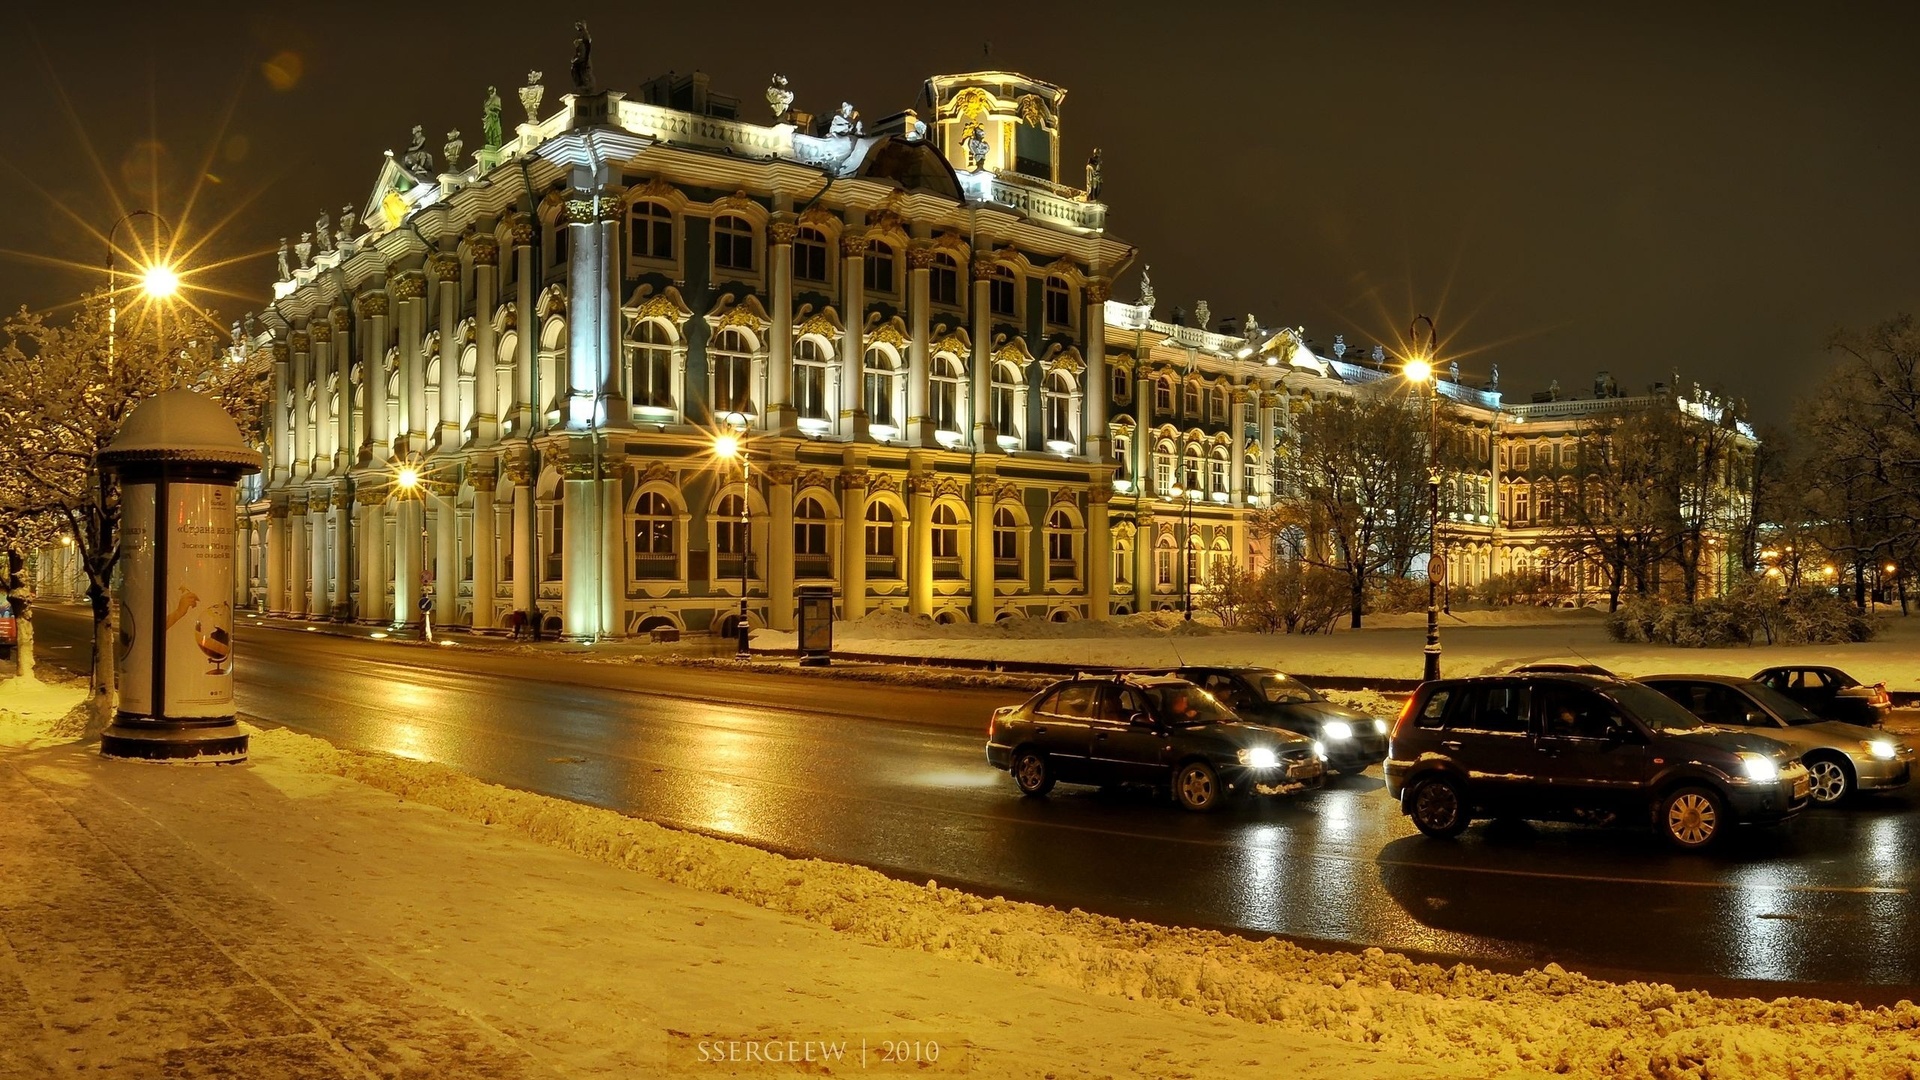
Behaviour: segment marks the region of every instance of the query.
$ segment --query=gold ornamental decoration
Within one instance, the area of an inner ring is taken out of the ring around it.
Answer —
[[[384,316],[388,314],[389,297],[385,292],[368,292],[357,295],[355,301],[360,317],[367,318]]]
[[[326,343],[330,342],[332,331],[332,327],[330,321],[316,321],[310,324],[308,332],[313,342]]]

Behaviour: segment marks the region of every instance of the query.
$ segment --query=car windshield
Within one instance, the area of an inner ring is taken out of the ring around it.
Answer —
[[[1206,724],[1236,721],[1237,716],[1221,705],[1210,693],[1190,684],[1161,684],[1142,688],[1152,704],[1155,715],[1171,724]]]
[[[1250,677],[1267,703],[1281,705],[1310,703],[1323,700],[1315,691],[1284,674],[1273,672]]]
[[[1691,712],[1652,688],[1637,683],[1618,683],[1605,686],[1601,692],[1623,706],[1636,718],[1655,731],[1677,731],[1698,729],[1706,726]]]
[[[1771,687],[1760,683],[1751,683],[1740,688],[1792,727],[1821,722],[1820,718],[1811,713],[1800,704]]]

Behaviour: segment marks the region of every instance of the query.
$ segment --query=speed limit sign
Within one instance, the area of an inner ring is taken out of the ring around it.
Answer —
[[[1429,565],[1429,576],[1434,582],[1443,583],[1447,580],[1447,563],[1444,556],[1435,555],[1430,558]]]

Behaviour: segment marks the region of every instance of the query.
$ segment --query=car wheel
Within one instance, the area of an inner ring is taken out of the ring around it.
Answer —
[[[1828,806],[1838,804],[1851,794],[1854,784],[1850,772],[1841,761],[1828,757],[1818,757],[1805,761],[1810,774],[1810,796],[1816,804]]]
[[[1658,825],[1670,843],[1683,850],[1698,850],[1707,847],[1718,838],[1727,822],[1724,801],[1713,791],[1705,787],[1687,786],[1672,791],[1663,798],[1658,809]]]
[[[1192,761],[1181,766],[1176,772],[1173,783],[1173,791],[1176,801],[1185,809],[1196,812],[1210,812],[1219,808],[1225,797],[1225,792],[1216,770],[1204,761]]]
[[[1464,831],[1470,823],[1470,817],[1461,789],[1456,782],[1446,777],[1431,777],[1417,783],[1408,795],[1410,815],[1416,827],[1425,835],[1437,838],[1452,838]]]
[[[1030,749],[1023,749],[1015,755],[1011,770],[1015,782],[1022,794],[1029,797],[1044,797],[1054,788],[1055,779],[1046,756],[1038,751]]]

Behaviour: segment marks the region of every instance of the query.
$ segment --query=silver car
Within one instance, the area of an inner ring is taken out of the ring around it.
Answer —
[[[1911,780],[1916,751],[1906,741],[1883,731],[1837,721],[1824,721],[1773,688],[1748,680],[1716,675],[1658,675],[1638,679],[1678,703],[1708,723],[1723,728],[1751,731],[1786,745],[1799,754],[1811,776],[1813,801],[1823,805],[1835,805],[1857,791],[1879,791],[1901,787]]]

